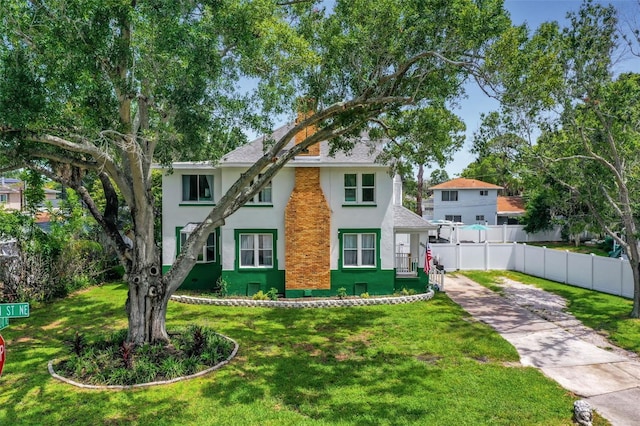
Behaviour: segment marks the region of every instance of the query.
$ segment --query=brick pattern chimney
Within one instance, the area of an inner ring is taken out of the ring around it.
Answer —
[[[285,211],[285,282],[286,290],[327,290],[331,289],[330,276],[330,248],[331,214],[330,209],[320,185],[320,167],[296,167],[295,172],[295,185]],[[316,128],[308,128],[296,135],[295,141],[296,145],[314,132]],[[313,156],[319,156],[319,143],[310,148],[306,155]],[[304,114],[299,115],[299,119],[304,118]]]

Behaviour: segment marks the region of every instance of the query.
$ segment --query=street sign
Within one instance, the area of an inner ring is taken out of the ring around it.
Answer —
[[[9,319],[4,317],[0,317],[0,330],[4,329],[5,328],[9,325]]]
[[[0,317],[9,318],[16,318],[29,317],[29,303],[7,303],[5,304],[0,304]]]
[[[4,366],[6,355],[5,342],[2,336],[0,334],[0,376],[2,375],[2,371]]]

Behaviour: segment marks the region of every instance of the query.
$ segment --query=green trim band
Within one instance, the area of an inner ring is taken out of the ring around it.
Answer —
[[[193,206],[199,207],[200,206],[204,206],[211,207],[216,205],[215,203],[205,202],[201,203],[179,203],[180,208],[181,207],[186,206],[192,207]]]
[[[245,208],[243,207],[254,208],[263,208],[261,207],[268,208],[272,208],[275,206],[272,204],[246,204],[241,207]]]
[[[352,208],[355,207],[368,207],[366,208],[375,207],[373,208],[377,207],[377,204],[342,204],[342,207]]]

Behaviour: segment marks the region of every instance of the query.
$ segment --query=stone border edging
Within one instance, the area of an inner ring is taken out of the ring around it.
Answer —
[[[315,308],[363,306],[390,304],[403,304],[429,300],[434,297],[434,291],[431,290],[425,293],[407,296],[398,296],[350,299],[330,299],[305,301],[267,300],[239,299],[221,299],[198,297],[175,295],[171,296],[171,300],[182,303],[204,305],[227,306],[263,307],[286,308]]]
[[[214,366],[194,374],[186,376],[183,376],[168,380],[151,382],[131,385],[91,385],[80,383],[57,374],[53,369],[53,362],[56,360],[50,360],[48,364],[48,370],[52,377],[68,384],[84,389],[113,390],[123,390],[170,384],[203,376],[213,371],[218,369],[227,364],[234,358],[238,351],[239,347],[238,343],[234,340],[222,334],[215,333],[234,343],[234,348],[232,352],[226,360],[222,361]]]

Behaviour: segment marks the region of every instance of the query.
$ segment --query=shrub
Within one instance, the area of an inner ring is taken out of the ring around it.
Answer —
[[[365,292],[361,294],[360,297],[365,299],[369,299],[370,297],[369,293],[367,292]]]
[[[272,287],[266,294],[269,299],[274,301],[278,299],[278,294],[277,289]]]
[[[267,300],[269,299],[267,295],[261,289],[252,296],[253,301],[254,300]]]
[[[342,287],[341,287],[337,289],[337,294],[338,298],[343,299],[347,297],[347,295],[346,288]]]
[[[215,291],[219,297],[223,298],[227,296],[228,294],[228,283],[224,278],[220,277],[219,277],[216,282]]]

